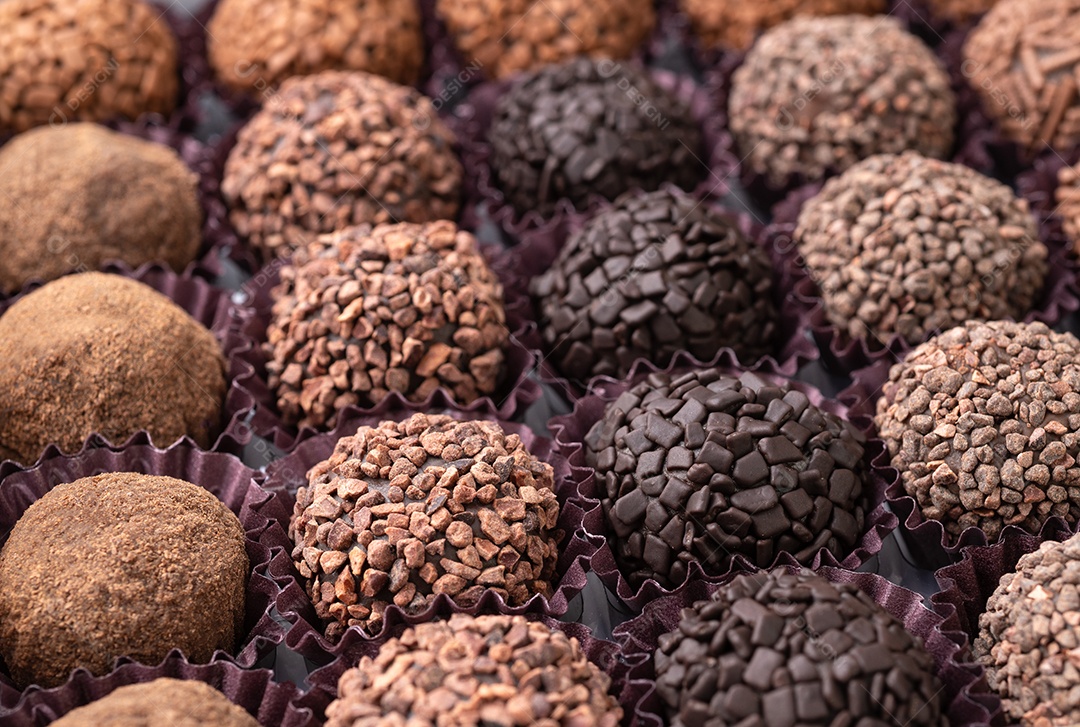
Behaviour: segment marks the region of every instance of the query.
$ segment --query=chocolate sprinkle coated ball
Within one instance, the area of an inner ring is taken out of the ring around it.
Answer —
[[[327,71],[316,75],[287,79],[267,105],[241,130],[226,163],[222,191],[237,232],[268,257],[287,255],[317,235],[361,223],[424,222],[457,217],[462,168],[452,148],[456,139],[438,117],[432,102],[415,90],[366,73]]]
[[[894,18],[851,16],[818,18],[802,17],[783,23],[762,36],[733,75],[729,107],[730,126],[745,166],[779,188],[796,181],[816,181],[877,153],[897,153],[911,149],[933,158],[945,157],[952,148],[957,109],[947,72],[924,42],[906,31]]]
[[[623,714],[617,700],[607,694],[612,680],[587,659],[577,640],[540,622],[531,622],[522,616],[453,614],[448,621],[418,624],[383,645],[375,659],[364,656],[357,667],[344,672],[338,683],[338,698],[328,706],[326,727],[408,727],[511,725],[546,727],[617,727]]]
[[[839,330],[877,350],[897,335],[912,346],[933,332],[948,329],[972,319],[1022,318],[1041,296],[1047,269],[1047,249],[1041,242],[1026,200],[1017,197],[1009,187],[963,166],[926,158],[910,151],[901,155],[877,155],[857,164],[842,175],[827,182],[821,192],[803,206],[794,235],[799,250],[823,297],[827,317]]]
[[[980,527],[992,541],[1006,525],[1016,525],[1036,534],[1050,516],[1059,516],[1074,524],[1080,519],[1080,468],[1076,461],[1080,448],[1080,342],[1073,334],[1053,332],[1042,323],[1023,324],[1003,322],[970,322],[931,339],[893,366],[877,405],[876,426],[891,455],[891,465],[900,471],[904,490],[915,499],[925,518],[941,521],[947,533],[955,538],[967,527]]]
[[[957,23],[964,23],[988,11],[996,4],[998,0],[924,0],[933,16]]]
[[[117,117],[133,119],[145,113],[170,114],[174,108],[178,97],[177,43],[157,7],[139,0],[5,0],[0,3],[0,132],[20,132],[42,124],[59,125],[75,120],[102,121]]]
[[[782,388],[748,372],[736,379],[713,368],[673,376],[657,372],[618,397],[585,437],[587,466],[595,468],[602,504],[611,528],[611,545],[630,584],[636,588],[650,578],[671,589],[685,580],[690,562],[697,562],[708,575],[723,574],[738,553],[762,567],[769,565],[780,551],[808,564],[823,547],[839,557],[846,556],[860,537],[864,521],[864,448],[849,424],[811,404],[802,391]]]
[[[749,48],[760,33],[798,15],[809,16],[844,15],[857,13],[871,15],[885,11],[886,7],[884,0],[763,0],[759,2],[747,2],[743,0],[679,0],[679,8],[687,15],[696,34],[705,45],[742,49]]]
[[[756,360],[771,350],[777,333],[778,314],[772,299],[772,268],[767,253],[742,233],[734,221],[682,193],[665,191],[624,196],[613,207],[598,214],[567,242],[550,270],[532,281],[531,290],[539,305],[541,331],[556,367],[566,376],[583,382],[598,374],[624,378],[634,361],[642,357],[664,367],[678,350],[686,350],[701,360],[709,360],[724,346],[732,347],[743,360]]]
[[[1074,253],[1080,254],[1080,164],[1073,166],[1067,166],[1059,170],[1058,177],[1059,185],[1055,192],[1055,200],[1057,204],[1056,213],[1062,218],[1064,231],[1072,243]]]
[[[244,531],[235,515],[207,490],[179,479],[131,473],[109,473],[58,485],[24,511],[0,553],[0,651],[14,681],[23,688],[34,683],[48,688],[63,683],[73,669],[80,666],[98,675],[108,672],[116,658],[125,656],[142,663],[157,664],[175,647],[194,663],[207,663],[217,649],[232,652],[244,617],[245,585],[249,570]]]
[[[833,583],[807,570],[779,570],[739,575],[715,592],[712,598],[683,610],[677,629],[661,638],[655,654],[657,692],[665,704],[672,727],[728,725],[769,727],[858,725],[864,727],[895,725],[947,727],[942,686],[933,673],[934,661],[919,638],[908,633],[897,619],[853,584]]]
[[[1026,727],[1048,727],[1080,724],[1080,676],[1076,664],[1076,650],[1080,643],[1080,536],[1074,536],[1064,542],[1043,542],[1039,549],[1020,558],[1015,572],[1004,574],[979,619],[980,633],[973,646],[973,656],[986,667],[988,684],[999,693],[1011,722],[1019,722]]]
[[[279,409],[286,422],[303,426],[334,428],[338,413],[349,405],[375,405],[395,390],[411,401],[425,401],[439,386],[449,390],[458,403],[467,404],[496,390],[502,372],[508,336],[501,285],[480,252],[474,237],[446,221],[421,226],[408,224],[350,228],[322,238],[299,251],[281,271],[282,284],[274,290],[275,303],[266,346],[270,387],[277,391]]]
[[[168,678],[159,678],[149,682],[120,687],[103,698],[69,712],[51,725],[55,727],[155,727],[258,727],[259,723],[242,708],[232,703],[219,691],[205,683]]]
[[[694,155],[701,156],[702,136],[689,110],[635,65],[581,58],[565,64],[546,67],[518,81],[498,102],[489,135],[492,170],[509,203],[521,214],[532,210],[549,215],[559,200],[565,199],[582,209],[593,194],[611,200],[631,189],[655,190],[666,181],[684,189],[692,189],[707,171]]]
[[[553,468],[528,453],[517,434],[506,435],[496,423],[485,421],[458,421],[443,415],[416,414],[402,422],[384,421],[377,428],[365,427],[338,442],[331,457],[308,471],[308,486],[300,488],[289,530],[295,544],[292,555],[318,616],[327,621],[325,636],[335,641],[352,625],[377,633],[390,604],[414,613],[422,611],[443,593],[465,608],[476,604],[486,590],[493,590],[511,606],[521,605],[537,594],[550,598],[561,533],[556,528],[560,507],[553,492]]]
[[[652,0],[550,0],[538,3],[533,0],[437,0],[437,10],[462,56],[494,78],[503,78],[519,71],[532,71],[546,65],[563,62],[575,56],[622,58],[630,56],[652,31],[655,19]]]

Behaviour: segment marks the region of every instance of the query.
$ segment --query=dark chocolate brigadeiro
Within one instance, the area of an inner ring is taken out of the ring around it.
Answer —
[[[689,109],[634,63],[582,58],[559,65],[548,66],[517,81],[498,102],[488,138],[492,148],[491,163],[494,176],[510,204],[521,214],[532,210],[548,215],[559,200],[564,199],[581,209],[594,194],[610,200],[631,189],[655,190],[666,181],[689,191],[708,173],[699,159],[702,155],[702,135]]]
[[[434,727],[438,725],[477,727],[484,725],[536,725],[540,727],[616,727],[624,714],[616,699],[607,693],[612,680],[587,659],[577,639],[522,616],[453,614],[449,620],[418,624],[382,646],[374,659],[365,655],[356,667],[344,672],[338,683],[338,698],[328,706],[326,727]]]
[[[864,447],[851,425],[812,404],[804,392],[779,386],[749,372],[736,378],[711,368],[677,375],[655,373],[617,398],[585,437],[585,462],[596,470],[599,493],[611,528],[611,545],[626,577],[635,588],[650,578],[669,588],[684,581],[690,562],[697,562],[707,574],[722,574],[738,553],[764,568],[781,552],[792,553],[801,563],[809,563],[823,547],[839,557],[847,555],[861,535],[864,521]]]
[[[929,335],[975,319],[1022,318],[1041,297],[1047,270],[1047,254],[1026,200],[1017,197],[1010,188],[969,168],[909,153],[873,155],[825,184],[821,192],[802,207],[794,237],[808,270],[820,290],[828,318],[841,332],[878,350],[896,336],[913,346]]]
[[[749,48],[761,32],[797,16],[818,16],[852,14],[863,14],[870,15],[882,12],[886,9],[885,0],[762,0],[758,2],[748,2],[744,0],[678,0],[678,6],[689,19],[695,33],[704,45],[741,49]]]
[[[274,290],[275,302],[267,336],[267,370],[284,421],[302,426],[334,428],[339,411],[352,404],[376,404],[394,391],[413,401],[423,401],[442,386],[462,405],[494,392],[500,380],[508,337],[501,284],[484,259],[473,236],[445,220],[425,225],[408,224],[353,227],[321,238],[299,250],[281,272],[282,284]]]
[[[850,15],[833,17],[798,17],[771,29],[757,41],[733,76],[729,105],[730,126],[744,166],[778,188],[796,181],[816,181],[877,153],[898,153],[909,149],[937,159],[947,156],[953,145],[956,105],[946,70],[930,49],[893,18]]]
[[[683,610],[677,630],[661,637],[655,655],[657,692],[666,707],[671,727],[694,727],[724,725],[772,727],[858,725],[862,727],[912,726],[947,727],[941,683],[933,674],[934,661],[920,639],[907,632],[900,622],[853,584],[833,583],[805,569],[797,572],[781,569],[737,576],[708,599]]]
[[[1075,460],[1080,452],[1080,341],[1070,333],[1055,333],[1041,323],[971,322],[928,340],[893,367],[877,406],[876,426],[888,446],[892,466],[900,470],[904,490],[915,499],[924,517],[940,521],[952,540],[968,527],[980,527],[992,541],[1006,525],[1017,525],[1036,534],[1048,518],[1059,515],[1074,525],[1080,518],[1080,467]]]
[[[723,347],[732,347],[742,361],[753,361],[771,351],[777,336],[778,313],[773,301],[772,267],[767,253],[740,230],[736,221],[680,192],[666,191],[627,195],[592,219],[565,244],[551,269],[532,281],[531,290],[539,305],[541,333],[555,367],[567,377],[583,382],[598,374],[624,378],[635,360],[642,358],[665,367],[677,351],[686,350],[701,360],[709,360]]]
[[[376,428],[362,426],[355,436],[340,439],[331,458],[308,471],[308,486],[300,488],[289,530],[295,542],[293,557],[318,616],[326,621],[325,635],[335,641],[352,625],[377,633],[389,606],[394,605],[413,613],[424,610],[440,593],[448,595],[464,608],[475,604],[486,590],[496,591],[510,606],[521,605],[535,595],[550,596],[561,534],[556,528],[560,508],[553,492],[553,468],[528,453],[517,434],[506,435],[496,423],[485,421],[458,421],[446,416],[414,415],[403,422],[385,421]]]
[[[232,703],[218,690],[203,682],[164,678],[159,678],[149,682],[123,686],[100,699],[72,711],[50,724],[55,727],[169,727],[258,727],[259,723],[242,708]]]
[[[1074,252],[1080,253],[1080,164],[1072,166],[1066,166],[1059,170],[1058,177],[1058,186],[1055,192],[1056,213],[1061,217],[1064,231],[1072,243]]]

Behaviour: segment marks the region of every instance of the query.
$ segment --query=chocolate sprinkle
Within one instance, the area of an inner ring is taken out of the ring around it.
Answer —
[[[689,18],[694,32],[706,46],[719,46],[735,49],[745,49],[750,47],[760,33],[796,16],[815,16],[861,14],[871,15],[885,11],[886,7],[884,0],[760,0],[754,3],[743,0],[678,0],[679,7]]]

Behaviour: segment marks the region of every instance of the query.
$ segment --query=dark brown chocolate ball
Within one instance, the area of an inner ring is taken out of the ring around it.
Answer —
[[[157,664],[175,647],[195,663],[207,663],[216,650],[233,651],[244,616],[245,586],[249,571],[244,531],[235,515],[207,490],[182,480],[131,473],[111,473],[60,484],[30,506],[18,520],[0,554],[0,651],[14,681],[23,688],[34,683],[48,688],[63,683],[77,666],[99,675],[107,672],[117,657],[126,656],[142,663]]]
[[[694,31],[706,46],[718,46],[736,49],[748,49],[760,33],[796,16],[818,16],[856,14],[872,15],[886,10],[885,0],[762,0],[758,2],[748,2],[744,0],[678,0],[680,8],[690,20]]]
[[[149,682],[122,686],[101,699],[71,711],[51,724],[55,727],[157,727],[257,727],[259,723],[242,708],[232,703],[220,692],[206,683],[168,678],[159,678]]]

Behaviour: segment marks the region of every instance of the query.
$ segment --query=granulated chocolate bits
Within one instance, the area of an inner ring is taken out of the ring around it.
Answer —
[[[757,2],[747,2],[743,0],[679,0],[679,7],[689,18],[694,31],[704,45],[741,49],[749,48],[760,33],[797,15],[816,16],[854,14],[859,13],[869,15],[885,11],[885,0],[761,0]]]

